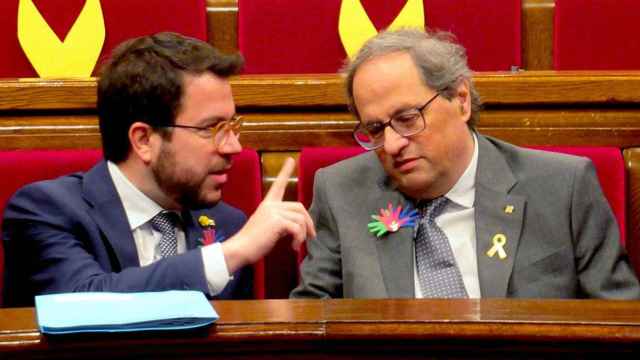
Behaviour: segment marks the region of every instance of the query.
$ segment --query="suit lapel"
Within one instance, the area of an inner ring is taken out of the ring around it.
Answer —
[[[526,201],[526,197],[509,194],[510,189],[515,185],[517,181],[501,153],[485,138],[478,134],[479,149],[478,168],[476,176],[475,212],[476,234],[476,248],[479,280],[482,297],[506,297],[508,285],[511,274],[522,228]],[[494,246],[494,241],[503,234],[506,239],[503,248],[507,256],[502,260],[496,252],[491,258],[487,252]]]
[[[402,227],[396,232],[388,233],[377,239],[374,234],[368,233],[376,245],[382,275],[387,293],[387,297],[392,298],[413,298],[415,293],[414,291],[413,250],[413,228],[407,227]],[[407,206],[413,206],[410,202],[388,184],[386,176],[383,176],[379,184],[382,190],[376,200],[370,203],[374,206],[374,210],[377,214],[380,208],[386,208],[390,202],[396,209],[400,204],[404,209]]]
[[[139,259],[127,217],[110,175],[108,171],[106,162],[102,161],[88,172],[85,175],[83,185],[83,193],[85,200],[92,205],[89,211],[89,215],[91,216],[105,236],[106,240],[113,249],[122,269],[129,267],[139,266]]]

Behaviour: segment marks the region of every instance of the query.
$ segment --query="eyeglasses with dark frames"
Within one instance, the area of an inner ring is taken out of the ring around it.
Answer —
[[[177,124],[158,126],[160,127],[186,129],[193,130],[196,134],[203,138],[209,139],[213,139],[213,142],[219,146],[223,146],[230,136],[235,136],[236,139],[239,139],[243,120],[242,116],[235,114],[229,120],[221,121],[212,126],[202,127]]]
[[[433,102],[441,93],[437,93],[432,97],[423,105],[414,109],[411,109],[394,116],[386,122],[380,122],[376,121],[367,123],[360,122],[353,131],[353,136],[360,146],[367,150],[374,150],[384,146],[384,134],[386,127],[390,126],[397,134],[404,137],[408,137],[419,133],[426,128],[426,121],[423,112],[429,104]]]

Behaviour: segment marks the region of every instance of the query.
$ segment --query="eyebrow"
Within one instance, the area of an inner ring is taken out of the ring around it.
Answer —
[[[391,114],[390,118],[403,114],[407,112],[417,110],[420,105],[419,104],[417,105],[412,105],[400,108]]]
[[[409,111],[412,111],[417,110],[419,105],[409,105],[407,106],[401,107],[401,108],[393,112],[389,117],[384,120],[378,119],[361,121],[361,122],[366,124],[371,123],[385,123],[389,121],[392,118],[405,113]]]
[[[203,127],[212,127],[222,122],[227,120],[226,118],[218,116],[214,116],[216,117],[209,117],[201,119],[196,123],[200,124]]]

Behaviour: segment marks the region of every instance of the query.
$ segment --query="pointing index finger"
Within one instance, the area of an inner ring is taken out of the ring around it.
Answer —
[[[292,175],[296,165],[294,158],[288,157],[285,161],[274,182],[265,197],[265,200],[276,201],[282,201],[289,179]]]

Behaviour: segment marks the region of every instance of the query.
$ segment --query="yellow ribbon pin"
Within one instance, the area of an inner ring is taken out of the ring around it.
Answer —
[[[210,218],[205,215],[201,215],[198,219],[198,221],[201,227],[213,227],[216,225],[214,220]]]
[[[376,35],[377,31],[370,19],[360,0],[342,0],[339,18],[339,36],[347,54],[350,58],[355,55],[365,42]],[[396,30],[405,27],[414,27],[424,29],[425,24],[424,19],[424,9],[423,0],[407,0],[405,5],[397,16],[387,29],[392,30]]]
[[[499,259],[506,259],[507,255],[504,249],[505,244],[507,239],[504,234],[499,233],[493,236],[492,241],[493,245],[486,253],[488,257],[493,257],[497,252]]]

